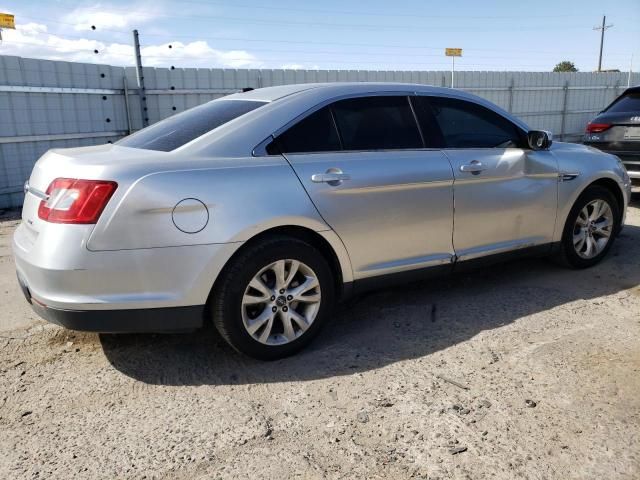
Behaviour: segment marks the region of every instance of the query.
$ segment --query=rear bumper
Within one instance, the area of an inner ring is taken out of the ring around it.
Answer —
[[[188,331],[200,328],[203,324],[205,305],[178,307],[112,310],[73,310],[49,307],[33,299],[28,286],[18,273],[18,281],[25,297],[37,314],[44,319],[50,322],[72,330],[105,333],[118,333],[171,332]]]
[[[105,251],[91,252],[85,246],[90,227],[52,224],[38,234],[24,222],[15,231],[12,245],[19,282],[27,300],[38,315],[46,320],[74,330],[102,332],[155,332],[192,330],[203,325],[204,309],[213,284],[224,265],[240,244],[208,244],[134,250]]]
[[[31,234],[29,227],[23,223],[14,231],[13,250],[17,273],[28,288],[31,297],[42,305],[60,310],[87,311],[101,310],[114,311],[185,307],[205,304],[216,278],[239,244],[214,244],[145,249],[92,252],[84,248],[86,233],[72,225],[63,225],[57,235]]]

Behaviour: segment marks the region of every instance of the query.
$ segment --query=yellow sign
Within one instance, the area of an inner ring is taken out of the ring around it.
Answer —
[[[0,13],[0,28],[4,28],[15,29],[15,22],[14,15],[10,14]]]
[[[445,51],[445,55],[448,56],[454,56],[461,57],[462,55],[462,49],[460,48],[446,48]]]

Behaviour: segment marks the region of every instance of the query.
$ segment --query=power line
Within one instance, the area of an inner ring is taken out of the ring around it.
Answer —
[[[167,14],[157,13],[157,17],[180,18],[202,21],[207,21],[211,20],[216,21],[222,20],[227,21],[237,21],[248,24],[269,25],[280,25],[294,27],[320,27],[343,28],[355,28],[369,30],[378,30],[382,29],[393,30],[400,30],[404,31],[408,30],[454,32],[490,32],[495,30],[492,28],[486,27],[478,28],[462,27],[458,30],[447,27],[436,28],[425,25],[418,25],[371,24],[347,23],[326,22],[314,21],[290,21],[279,19],[255,19],[244,17],[239,17],[219,15],[210,16],[200,15],[186,15],[177,13]],[[527,30],[534,31],[547,30],[557,28],[564,30],[569,29],[583,29],[583,25],[568,25],[564,24],[560,26],[550,26],[550,28],[544,28],[539,25],[531,25],[530,28],[525,28],[515,25],[512,28],[500,27],[502,31],[520,31]],[[109,10],[129,14],[131,14],[131,10],[110,8]]]
[[[172,56],[147,54],[143,52],[143,57],[149,59],[159,59],[168,62],[172,60],[197,60],[199,56],[191,55],[170,55]],[[265,57],[261,58],[235,57],[224,55],[223,60],[255,62],[268,61],[273,62],[282,61],[281,57]],[[318,59],[313,62],[324,62],[330,64],[344,64],[379,65],[384,62],[378,61],[371,61],[331,60],[327,61],[322,59]],[[450,64],[444,62],[412,62],[404,61],[402,62],[393,62],[398,65],[447,66]],[[133,49],[131,54],[127,54],[115,52],[100,52],[96,55],[104,54],[113,57],[133,59]],[[549,67],[545,64],[514,64],[514,68],[523,67],[536,68]],[[42,43],[32,42],[19,42],[11,41],[15,44],[34,46],[42,46]],[[494,66],[486,63],[465,63],[465,66],[473,67]],[[60,52],[63,53],[77,54],[83,53],[80,49],[73,52]],[[299,53],[312,54],[318,52],[297,52]],[[411,55],[411,57],[420,57],[424,55]],[[282,52],[282,50],[277,50],[274,52]],[[442,58],[441,54],[436,57]],[[501,57],[493,57],[498,59]],[[482,57],[477,58],[482,60]],[[331,52],[324,52],[326,54]]]
[[[269,53],[293,53],[307,56],[314,55],[333,55],[337,54],[346,55],[378,55],[378,53],[366,52],[320,51],[288,50],[263,48],[253,50]],[[303,63],[311,63],[340,64],[380,65],[383,61],[379,60],[372,61],[332,60],[320,59],[308,60]],[[242,56],[234,57],[224,55],[224,60],[237,61],[244,61],[257,63],[261,61],[278,62],[284,61],[280,56],[274,57],[263,57],[259,58]],[[153,59],[159,59],[169,62],[173,60],[197,60],[196,56],[174,54],[168,55],[158,55],[143,53],[144,58]],[[550,68],[546,62],[521,64],[511,62],[510,66],[514,68]],[[398,65],[416,65],[447,66],[448,63],[429,61],[421,62],[393,62]],[[394,57],[427,58],[425,57],[442,58],[440,54],[403,54],[393,53]],[[474,60],[498,60],[508,58],[503,56],[487,56],[482,55],[470,57]],[[134,53],[129,54],[107,51],[107,56],[131,59]],[[465,67],[492,67],[496,66],[486,63],[464,63]],[[10,43],[31,46],[43,46],[38,42],[27,42],[13,41]],[[101,47],[97,55],[106,54]],[[82,50],[75,50],[74,54],[82,53]],[[54,50],[56,45],[50,45]],[[296,59],[287,62],[297,61],[301,61]],[[159,48],[155,46],[151,48]]]
[[[199,40],[207,40],[239,42],[277,43],[303,45],[321,45],[366,47],[387,48],[394,48],[403,50],[410,49],[430,50],[441,51],[445,48],[444,46],[432,47],[424,45],[389,44],[369,43],[337,42],[321,42],[294,40],[290,39],[285,40],[271,39],[264,39],[233,37],[226,37],[199,35],[181,34],[162,34],[146,33],[142,32],[142,37],[149,37],[167,39],[167,43],[171,43],[171,39],[180,38]],[[558,51],[522,50],[488,49],[478,48],[465,48],[465,51],[517,53],[535,53],[558,54]],[[113,42],[113,40],[98,38],[91,39],[84,35],[75,35],[66,33],[62,34],[57,32],[42,32],[42,34],[51,35],[66,39],[73,39],[94,40],[106,43]],[[119,30],[100,28],[98,25],[98,31],[112,32],[128,36],[132,32]],[[587,52],[570,55],[573,57],[588,56]],[[613,55],[628,58],[629,54],[617,53]],[[502,56],[491,58],[520,58],[521,55],[510,57]],[[59,24],[75,26],[78,24],[59,22],[55,22]],[[46,20],[29,17],[24,17],[33,20],[42,21]],[[271,49],[261,49],[264,51],[278,51]],[[286,52],[293,52],[289,49],[279,51]],[[307,53],[305,50],[299,53]],[[346,53],[342,51],[334,53]],[[87,30],[88,34],[93,31]],[[259,51],[259,49],[251,48],[254,50]]]
[[[373,12],[364,10],[353,11],[345,10],[332,10],[312,8],[303,8],[295,6],[280,7],[272,5],[239,4],[235,3],[231,4],[222,2],[213,1],[181,0],[181,3],[185,3],[210,6],[211,5],[219,5],[228,8],[259,9],[267,10],[294,11],[312,13],[325,13],[331,15],[356,15],[360,17],[367,16],[411,18],[440,19],[450,18],[455,19],[465,18],[472,19],[503,19],[507,20],[518,19],[523,19],[522,15],[466,15],[462,14],[448,15],[426,15],[414,13],[409,14]],[[535,18],[574,18],[579,15],[573,14],[543,15],[527,15],[526,19]],[[581,15],[586,17],[586,14]]]
[[[466,15],[463,13],[458,13],[449,15],[435,14],[421,14],[417,12],[407,13],[379,12],[366,9],[350,10],[342,10],[300,7],[298,6],[280,6],[269,4],[251,4],[234,2],[230,3],[218,0],[206,0],[202,1],[194,0],[180,0],[181,4],[185,3],[190,4],[206,6],[217,5],[225,8],[256,9],[273,11],[319,13],[323,13],[329,15],[354,15],[360,17],[370,16],[387,18],[391,17],[406,18],[439,19],[451,19],[455,20],[464,19],[483,19],[526,20],[534,18],[539,19],[574,18],[592,16],[588,14],[578,14],[574,13],[562,14],[553,14],[543,15],[527,14],[525,18],[521,15]],[[109,6],[108,11],[131,13],[131,9],[120,9]],[[180,16],[173,12],[169,14],[155,14],[163,16],[170,17]],[[89,14],[94,10],[90,7],[83,10]],[[77,1],[72,1],[73,6],[77,6]],[[194,18],[207,18],[199,16]]]

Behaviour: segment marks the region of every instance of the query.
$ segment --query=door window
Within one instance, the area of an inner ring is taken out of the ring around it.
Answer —
[[[407,96],[375,96],[373,97],[364,97],[342,100],[334,103],[332,107],[337,126],[341,137],[344,150],[416,149],[424,146],[412,111]]]
[[[495,112],[480,105],[462,100],[442,97],[428,97],[422,96],[417,98],[422,107],[433,114],[441,132],[445,148],[499,148],[520,147],[522,143],[520,134],[516,126],[508,120]],[[423,130],[430,128],[422,125]]]
[[[290,128],[276,139],[278,140],[267,147],[268,154],[287,153],[309,153],[316,152],[337,151],[341,150],[340,141],[331,114],[329,107],[324,107],[308,116]]]

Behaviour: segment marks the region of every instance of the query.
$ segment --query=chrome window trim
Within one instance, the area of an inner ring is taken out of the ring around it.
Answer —
[[[382,153],[386,152],[390,153],[399,152],[406,152],[429,151],[441,151],[444,149],[438,148],[407,148],[403,149],[388,149],[366,150],[351,150],[329,151],[308,152],[304,152],[288,153],[285,155],[309,155],[332,154],[342,154],[365,153]]]

